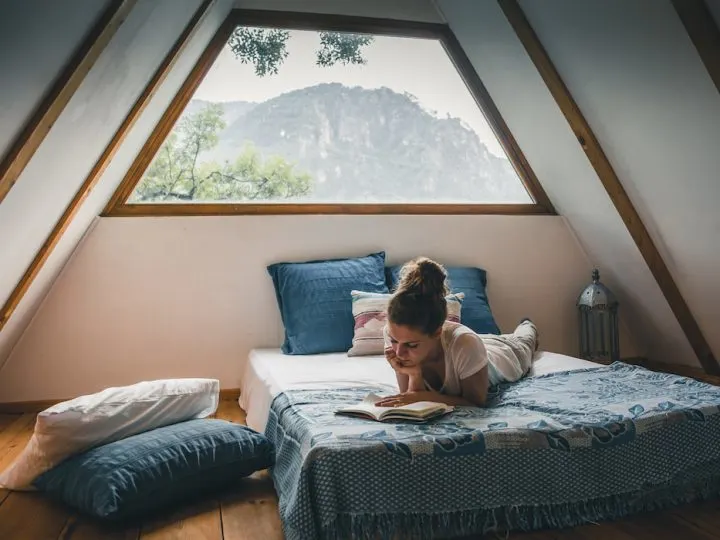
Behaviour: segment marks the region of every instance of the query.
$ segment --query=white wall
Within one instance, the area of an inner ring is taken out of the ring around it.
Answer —
[[[720,336],[712,335],[713,313],[717,316],[718,285],[710,276],[720,262],[720,252],[717,248],[718,216],[713,208],[718,199],[719,99],[668,1],[552,1],[521,3],[527,15],[621,178],[718,356],[720,352]],[[470,0],[441,0],[437,3],[469,56],[558,211],[566,217],[593,263],[599,265],[604,281],[618,294],[623,312],[640,342],[650,345],[649,355],[656,360],[697,365],[697,360],[656,282],[555,102],[496,2],[474,2]],[[699,191],[690,196],[688,185]]]
[[[577,355],[575,299],[589,279],[589,265],[562,218],[553,216],[251,216],[163,218],[102,218],[56,283],[43,306],[13,352],[0,375],[0,402],[64,398],[145,379],[181,376],[218,377],[225,388],[238,388],[250,348],[281,346],[282,325],[267,265],[274,262],[363,255],[384,249],[390,265],[424,254],[449,265],[477,265],[487,269],[490,305],[501,328],[509,332],[524,315],[533,318],[540,328],[542,349]],[[623,331],[623,355],[635,355],[638,351]]]
[[[24,0],[3,3],[0,9],[0,71],[2,78],[0,85],[0,159],[4,156],[50,87],[110,2],[106,0],[75,0],[60,2],[49,2],[41,0]]]
[[[0,255],[0,302],[8,297],[133,104],[200,4],[200,0],[180,3],[172,0],[141,0],[124,23],[49,134],[47,138],[0,207],[0,244],[4,248]],[[216,1],[173,71],[127,138],[122,148],[86,200],[9,322],[0,334],[0,366],[2,365],[73,250],[107,201],[192,66],[233,5],[230,0]]]

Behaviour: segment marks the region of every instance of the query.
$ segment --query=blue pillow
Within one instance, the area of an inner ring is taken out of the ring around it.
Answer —
[[[445,267],[448,274],[448,285],[453,293],[465,293],[461,311],[461,323],[480,334],[500,334],[500,330],[494,319],[486,293],[487,274],[484,269],[472,267]],[[393,292],[399,281],[399,274],[401,266],[386,266],[386,277],[388,286]]]
[[[354,331],[351,290],[361,290],[367,292],[388,293],[384,272],[385,252],[378,252],[364,257],[297,262],[286,262],[271,264],[267,269],[272,278],[285,333],[281,349],[285,354],[298,355],[348,351],[352,346]]]
[[[218,419],[195,419],[151,430],[77,454],[39,476],[32,484],[52,498],[89,515],[109,520],[135,519],[202,494],[207,494],[231,484],[255,471],[270,467],[274,462],[274,451],[271,443],[262,435],[245,426]]]

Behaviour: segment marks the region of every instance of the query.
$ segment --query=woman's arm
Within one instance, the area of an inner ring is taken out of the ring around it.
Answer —
[[[408,391],[409,385],[409,376],[405,374],[395,371],[397,382],[398,382],[398,386],[400,393],[404,393]]]
[[[378,406],[399,406],[422,401],[429,401],[442,403],[455,406],[473,406],[482,407],[486,404],[488,384],[488,371],[486,365],[481,370],[470,376],[460,381],[461,387],[461,396],[450,396],[434,391],[428,391],[424,390],[418,391],[409,390],[397,395],[389,396],[375,403]]]
[[[386,359],[394,370],[400,393],[411,392],[425,390],[421,369],[417,366],[406,366],[399,362],[392,348],[386,348],[384,352]]]
[[[479,335],[472,333],[465,333],[457,338],[450,353],[451,358],[460,383],[460,392],[462,396],[476,406],[484,406],[487,398],[488,383],[488,358],[484,343]]]
[[[461,396],[472,403],[473,405],[481,407],[485,405],[487,399],[488,381],[488,369],[486,364],[481,370],[470,376],[460,381],[461,391]]]

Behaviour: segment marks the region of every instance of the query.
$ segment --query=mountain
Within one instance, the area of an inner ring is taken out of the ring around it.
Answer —
[[[492,154],[473,131],[456,118],[438,118],[421,107],[411,95],[398,93],[386,88],[368,90],[331,82],[289,92],[260,103],[236,102],[222,103],[227,126],[219,135],[219,145],[202,155],[203,160],[234,161],[244,143],[251,142],[265,156],[276,154],[295,164],[299,170],[309,173],[315,181],[308,199],[320,201],[385,202],[528,202],[528,195],[509,162]],[[198,110],[208,103],[192,100],[184,115]]]
[[[234,101],[232,102],[224,102],[220,103],[223,109],[223,119],[226,124],[231,124],[248,112],[257,105],[256,103],[241,101]],[[205,107],[213,103],[206,100],[192,99],[188,104],[183,112],[183,116],[189,116],[199,111]]]

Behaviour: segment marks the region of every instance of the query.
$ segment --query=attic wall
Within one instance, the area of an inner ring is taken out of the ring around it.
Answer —
[[[92,69],[9,194],[0,206],[0,269],[0,301],[6,300],[65,209],[149,80],[202,1],[177,2],[173,0],[140,0]],[[173,72],[126,140],[122,148],[82,207],[6,326],[0,333],[0,366],[4,363],[44,296],[93,220],[100,212],[184,78],[232,6],[232,1],[217,1]],[[25,57],[25,51],[13,48],[13,52],[26,63],[33,64],[35,59]],[[5,95],[3,105],[14,106],[14,97]],[[55,23],[71,16],[73,11],[56,19]],[[52,48],[53,42],[47,41],[44,48]]]
[[[75,0],[71,2],[49,2],[41,0],[25,0],[3,3],[0,9],[0,73],[4,74],[0,86],[0,157],[4,156],[47,91],[109,4],[111,0]]]
[[[552,0],[541,10],[536,3],[524,1],[522,5],[578,104],[588,120],[652,237],[716,357],[720,359],[720,335],[717,331],[720,312],[720,284],[716,278],[720,263],[718,240],[720,221],[716,206],[720,200],[720,155],[717,150],[720,139],[720,96],[670,1],[644,1],[574,2],[566,0]],[[658,326],[662,334],[671,331],[671,324]]]
[[[151,218],[101,218],[54,287],[0,375],[0,402],[61,399],[146,379],[172,377],[218,377],[223,388],[238,388],[250,348],[281,346],[282,325],[267,265],[275,261],[357,256],[385,249],[389,264],[397,264],[423,253],[446,264],[481,266],[487,270],[490,305],[502,331],[511,331],[521,318],[529,315],[540,328],[541,349],[577,355],[576,297],[588,281],[588,263],[561,216],[319,216],[246,216]],[[622,353],[630,356],[638,352],[623,332]]]
[[[720,27],[720,0],[705,0],[706,3],[712,14],[717,25]]]
[[[720,291],[712,273],[720,266],[720,253],[716,241],[720,223],[715,207],[720,197],[718,141],[720,137],[720,99],[669,1],[610,0],[605,2],[550,0],[539,4],[528,1],[521,4],[558,70],[590,124],[648,228],[715,353],[720,357],[720,336],[715,333]],[[461,42],[558,211],[565,216],[593,263],[600,267],[602,280],[618,294],[623,312],[639,342],[649,346],[649,356],[658,361],[698,365],[696,357],[642,257],[550,93],[497,4],[467,0],[441,0],[437,3]]]

